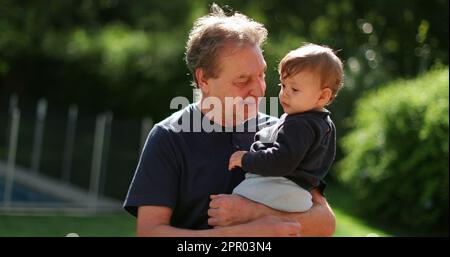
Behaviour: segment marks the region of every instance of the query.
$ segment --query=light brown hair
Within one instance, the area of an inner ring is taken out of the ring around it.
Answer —
[[[320,79],[321,88],[329,88],[332,90],[332,94],[329,104],[336,97],[339,91],[343,86],[343,65],[340,59],[336,55],[332,49],[326,46],[322,46],[309,43],[289,52],[280,62],[278,68],[281,80],[293,76],[302,71],[308,70],[317,74]]]

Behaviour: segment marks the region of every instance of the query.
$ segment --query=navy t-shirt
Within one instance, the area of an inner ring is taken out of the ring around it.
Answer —
[[[132,215],[137,216],[137,207],[148,205],[170,207],[173,212],[170,224],[175,227],[194,229],[206,229],[211,227],[207,224],[210,194],[230,194],[235,187],[244,179],[244,172],[240,169],[228,171],[228,164],[231,154],[238,150],[249,150],[257,130],[275,123],[277,119],[260,113],[257,118],[251,120],[235,130],[245,132],[225,132],[225,128],[217,124],[212,123],[214,131],[206,131],[202,128],[194,128],[198,116],[202,121],[204,117],[197,105],[191,104],[155,125],[149,134],[123,207]],[[186,122],[190,123],[190,129],[180,131],[180,127],[185,127]],[[255,123],[258,129],[254,128]]]

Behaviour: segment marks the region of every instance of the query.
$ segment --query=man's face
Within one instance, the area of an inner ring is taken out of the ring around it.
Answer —
[[[258,110],[258,98],[264,96],[266,88],[265,77],[266,63],[264,59],[260,47],[247,45],[240,48],[230,46],[223,49],[221,54],[218,60],[219,74],[217,78],[209,78],[204,81],[204,85],[202,86],[203,98],[210,97],[217,97],[222,102],[222,118],[225,125],[236,125],[256,115]]]

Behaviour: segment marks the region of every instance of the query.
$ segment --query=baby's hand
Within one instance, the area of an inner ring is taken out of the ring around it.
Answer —
[[[231,155],[229,162],[229,170],[231,170],[236,167],[242,167],[242,165],[241,161],[244,154],[248,152],[246,151],[237,151]]]

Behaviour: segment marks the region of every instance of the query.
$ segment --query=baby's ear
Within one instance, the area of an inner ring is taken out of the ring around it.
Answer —
[[[332,91],[330,88],[325,88],[321,90],[321,95],[320,93],[319,99],[318,101],[320,106],[326,106],[330,101],[332,97],[333,92]]]

